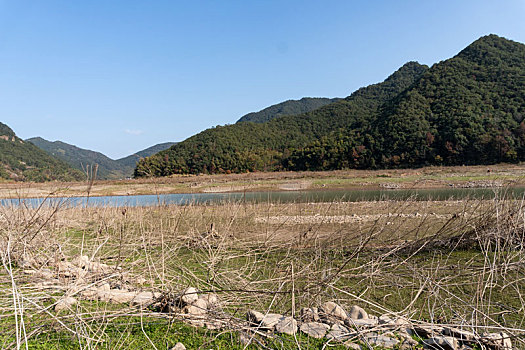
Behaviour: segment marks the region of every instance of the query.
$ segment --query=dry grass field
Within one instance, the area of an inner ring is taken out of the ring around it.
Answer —
[[[506,197],[503,189],[497,198],[486,200],[341,202],[323,203],[264,203],[228,202],[210,205],[158,206],[135,208],[71,208],[53,204],[39,207],[15,206],[0,208],[0,245],[2,260],[0,300],[0,342],[2,348],[67,349],[169,348],[181,340],[189,349],[298,348],[309,349],[346,348],[333,342],[302,336],[280,336],[262,333],[252,335],[257,340],[251,345],[242,345],[246,310],[272,311],[294,316],[304,307],[311,307],[327,301],[335,301],[344,306],[359,304],[373,315],[397,315],[419,324],[441,324],[465,327],[477,333],[506,331],[516,348],[525,348],[525,202]],[[195,327],[183,321],[185,316],[161,305],[173,303],[187,286],[217,295],[221,305],[215,316],[222,326],[217,330]],[[137,291],[154,295],[158,303],[144,307],[131,303],[116,303],[84,297],[91,286],[107,282],[108,288]],[[70,273],[65,270],[81,261],[86,258],[94,272]],[[77,298],[75,303],[61,308],[66,297]]]

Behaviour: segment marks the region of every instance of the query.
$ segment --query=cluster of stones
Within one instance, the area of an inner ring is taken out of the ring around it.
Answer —
[[[293,335],[299,331],[311,337],[320,339],[325,338],[335,341],[342,342],[349,348],[357,349],[374,347],[404,349],[413,349],[420,343],[412,338],[413,334],[423,339],[423,345],[427,348],[432,349],[449,350],[472,349],[477,343],[485,348],[501,350],[512,350],[512,343],[508,335],[504,333],[491,333],[478,335],[474,333],[450,327],[443,327],[431,325],[415,325],[405,318],[383,315],[378,317],[369,314],[362,308],[356,305],[352,306],[348,312],[341,306],[333,302],[326,302],[317,308],[302,308],[299,320],[274,313],[263,313],[252,310],[247,312],[247,319],[255,329],[264,330]]]
[[[356,305],[352,306],[348,312],[341,306],[333,302],[326,302],[317,308],[302,308],[299,319],[274,313],[264,313],[253,310],[248,311],[246,329],[256,332],[272,332],[293,335],[300,332],[317,339],[324,338],[343,343],[350,348],[357,349],[375,347],[403,349],[415,348],[419,343],[411,337],[416,335],[423,340],[423,345],[429,349],[452,350],[468,350],[479,344],[483,348],[498,350],[512,350],[511,338],[505,332],[479,334],[455,328],[412,322],[404,318],[387,315],[376,316],[368,314],[364,309]],[[41,279],[40,287],[66,290],[65,295],[54,305],[57,312],[70,309],[77,303],[77,297],[90,300],[98,300],[115,303],[124,303],[144,307],[161,303],[162,294],[141,290],[131,285],[143,284],[145,280],[136,280],[131,283],[126,283],[125,274],[117,268],[101,263],[92,261],[86,256],[81,256],[70,262],[63,260],[48,268],[25,270],[26,273]],[[195,326],[211,329],[219,329],[225,327],[234,318],[222,312],[217,295],[212,293],[200,293],[197,289],[190,287],[158,309],[179,316],[185,321]],[[184,345],[179,343],[174,349],[184,349]]]
[[[63,260],[38,269],[25,270],[25,274],[29,274],[41,280],[37,287],[46,289],[55,288],[66,291],[63,297],[56,302],[54,307],[57,312],[70,309],[78,302],[78,297],[89,300],[97,300],[114,303],[127,303],[132,305],[145,306],[152,304],[161,294],[148,291],[142,291],[134,286],[146,282],[142,279],[132,281],[126,281],[125,275],[120,268],[116,268],[100,262],[92,261],[86,256],[80,256],[71,261]]]

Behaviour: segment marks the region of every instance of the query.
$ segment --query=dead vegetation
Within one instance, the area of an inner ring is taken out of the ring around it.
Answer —
[[[369,314],[402,318],[424,329],[436,325],[473,332],[480,340],[485,334],[503,332],[509,335],[515,347],[525,349],[525,278],[525,202],[508,198],[502,193],[493,200],[426,202],[417,201],[360,203],[256,203],[233,202],[211,205],[161,206],[138,208],[72,208],[61,202],[33,207],[23,204],[0,208],[0,243],[3,271],[0,276],[1,340],[3,348],[24,348],[44,336],[71,337],[79,348],[111,348],[115,340],[124,349],[132,322],[139,322],[143,334],[153,347],[162,348],[144,329],[145,325],[163,321],[167,328],[175,320],[189,320],[178,301],[186,287],[195,287],[204,295],[216,295],[221,305],[204,316],[218,321],[222,330],[248,332],[245,316],[247,310],[258,310],[296,317],[301,309],[319,306],[330,300],[346,307],[357,304],[367,309]],[[249,334],[256,347],[268,347],[273,334],[257,331]],[[111,294],[125,298],[124,303],[115,303]],[[145,303],[137,301],[138,294],[147,299]],[[290,224],[289,218],[303,218]],[[205,336],[213,339],[218,335],[211,333]]]

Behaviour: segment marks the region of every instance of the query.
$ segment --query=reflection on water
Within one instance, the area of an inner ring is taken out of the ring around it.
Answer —
[[[461,188],[421,189],[413,190],[407,189],[385,190],[348,190],[326,191],[295,191],[273,192],[223,193],[175,194],[151,195],[123,196],[85,197],[63,197],[48,199],[39,198],[19,199],[0,199],[0,205],[6,206],[13,205],[25,205],[35,207],[43,204],[73,206],[112,207],[133,206],[147,206],[164,205],[211,204],[229,201],[266,202],[279,202],[283,203],[296,202],[368,201],[387,200],[405,200],[411,198],[417,200],[441,200],[475,198],[481,198],[490,199],[504,194],[512,198],[523,198],[525,191],[525,187],[498,189],[478,188]]]

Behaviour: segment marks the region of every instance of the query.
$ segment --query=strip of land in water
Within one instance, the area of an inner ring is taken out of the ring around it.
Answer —
[[[238,174],[203,175],[180,175],[162,178],[136,179],[109,181],[95,181],[89,189],[88,181],[67,183],[55,182],[39,183],[6,182],[0,183],[0,198],[28,198],[52,196],[86,196],[89,192],[89,196],[109,196],[190,193],[209,193],[275,191],[335,190],[372,189],[416,189],[452,187],[461,188],[480,188],[525,185],[525,163],[476,166],[432,167],[413,169],[364,170],[350,170],[311,172],[262,172]]]

